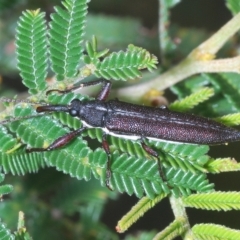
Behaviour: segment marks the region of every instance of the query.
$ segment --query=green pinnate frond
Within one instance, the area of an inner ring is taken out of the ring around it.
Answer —
[[[171,166],[175,168],[179,168],[179,167],[186,171],[192,171],[193,173],[197,171],[206,172],[204,165],[208,162],[209,158],[206,154],[209,150],[209,147],[206,145],[201,145],[181,144],[177,144],[166,142],[156,141],[152,141],[152,140],[148,142],[153,148],[159,149],[159,152],[163,154],[161,156],[160,154],[160,159],[164,159],[165,163],[169,162]]]
[[[229,126],[233,126],[240,125],[240,113],[233,113],[235,114],[230,114],[216,118],[215,119],[215,120],[224,124],[225,125]]]
[[[13,189],[13,186],[11,185],[2,185],[4,186],[0,186],[0,194],[1,196],[7,194],[11,193]]]
[[[139,141],[133,141],[122,138],[117,137],[109,136],[108,140],[111,145],[111,149],[116,149],[121,152],[123,153],[127,153],[126,152],[130,155],[133,155],[139,157],[143,157],[151,159],[151,158],[142,147]]]
[[[0,239],[3,240],[1,239],[6,240],[12,240],[16,239],[14,235],[12,233],[11,235],[10,228],[9,230],[1,220],[0,223]]]
[[[232,113],[240,110],[239,101],[240,88],[239,79],[239,75],[236,73],[222,73],[216,75],[208,74],[204,75],[210,82],[218,91],[221,90],[221,99],[223,96],[225,100],[226,98],[226,102],[225,106],[223,106],[219,105],[224,108],[225,108],[227,105],[228,109],[224,109],[227,113],[232,112]],[[219,102],[221,103],[220,99]],[[222,109],[221,112],[223,111]]]
[[[167,227],[162,231],[156,235],[153,239],[155,240],[160,239],[173,239],[182,234],[186,231],[187,222],[185,218],[177,218]]]
[[[142,197],[144,193],[150,198],[153,199],[157,195],[161,193],[165,193],[167,194],[171,191],[176,197],[189,195],[193,191],[204,192],[212,190],[213,186],[214,185],[210,184],[206,178],[206,174],[201,173],[195,174],[197,173],[186,172],[180,169],[174,169],[171,167],[166,168],[165,174],[167,179],[168,184],[170,184],[171,190],[167,185],[167,183],[160,178],[158,169],[157,162],[153,160],[149,160],[145,158],[138,158],[124,154],[119,155],[116,151],[115,153],[111,155],[111,165],[112,177],[111,181],[113,188],[121,192],[127,192],[129,195],[136,194],[137,197]]]
[[[208,163],[205,166],[208,171],[208,172],[213,173],[227,172],[234,171],[239,171],[240,169],[240,163],[238,163],[235,159],[231,158],[220,158],[218,159],[210,159]]]
[[[8,194],[13,190],[13,186],[11,185],[1,185],[0,188],[0,197],[2,197],[2,195]],[[3,182],[5,178],[5,175],[1,173],[0,176],[0,182]]]
[[[97,68],[93,73],[98,77],[103,77],[106,79],[122,80],[133,79],[141,76],[140,70],[147,68],[149,71],[156,67],[157,62],[157,58],[142,48],[138,48],[134,46],[129,46],[126,52],[121,51],[117,53],[116,52],[112,53],[105,57],[103,61],[98,63],[95,67]]]
[[[139,200],[137,204],[132,207],[132,209],[119,220],[117,225],[116,228],[119,233],[123,233],[124,232],[131,226],[140,218],[150,209],[152,208],[159,202],[164,198],[167,196],[164,192],[153,199],[150,199],[146,197],[144,197],[140,200]]]
[[[183,203],[184,201],[185,206],[203,209],[212,210],[218,210],[218,211],[222,210],[227,211],[235,209],[239,210],[240,208],[240,193],[238,192],[212,192],[208,193],[194,194],[193,195],[183,198]]]
[[[36,173],[39,169],[44,168],[46,164],[44,160],[43,155],[42,153],[35,152],[31,153],[27,153],[24,151],[19,151],[8,154],[4,153],[0,154],[0,162],[4,173],[8,173],[11,172],[11,174],[16,175],[23,175],[27,173]]]
[[[193,232],[197,239],[202,240],[224,240],[228,239],[229,240],[233,240],[240,239],[240,231],[238,230],[233,229],[225,227],[225,226],[214,224],[196,224],[192,229]]]
[[[71,117],[70,115],[63,112],[56,112],[52,114],[54,115],[53,116],[58,119],[61,123],[69,127],[70,128],[77,129],[81,127],[82,125],[80,120],[76,118]]]
[[[87,4],[88,0],[70,0],[63,2],[64,7],[65,5],[66,10],[59,7],[55,7],[56,14],[51,14],[52,22],[50,22],[49,40],[50,46],[50,57],[52,64],[53,71],[56,73],[58,80],[62,80],[65,77],[72,77],[76,75],[78,68],[80,59],[82,55],[83,49],[81,45],[83,40],[84,31],[84,27],[86,19],[87,9]]]
[[[156,234],[156,230],[154,230],[148,231],[150,230],[143,232],[145,231],[143,231],[136,233],[134,235],[132,234],[128,235],[123,239],[128,240],[148,240],[153,239]]]
[[[214,186],[214,184],[210,184],[207,178],[206,179],[206,174],[201,173],[195,174],[191,172],[186,172],[179,169],[168,168],[170,169],[166,172],[166,176],[170,185],[176,186],[176,188],[173,188],[172,191],[177,198],[181,195],[185,196],[189,195],[192,191],[203,192],[208,192],[212,190]]]
[[[138,56],[143,58],[143,60],[141,64],[140,63],[139,69],[145,69],[145,68],[149,70],[150,71],[157,68],[156,64],[158,64],[158,60],[157,57],[152,54],[145,49],[144,49],[140,47],[134,46],[133,44],[129,44],[127,50],[128,52],[137,53],[140,55]],[[136,59],[132,59],[134,63],[134,60],[137,65],[138,61]]]
[[[102,142],[102,139],[103,133],[102,129],[98,128],[91,128],[87,130],[85,130],[87,131],[83,133],[83,136],[87,136],[91,138],[92,139],[96,139],[100,142]],[[109,140],[108,141],[109,143]]]
[[[109,49],[105,49],[99,52],[97,50],[97,38],[94,36],[93,35],[91,43],[90,41],[86,41],[86,47],[87,55],[84,55],[84,60],[86,64],[90,64],[92,61],[94,64],[99,63],[99,58],[103,57],[108,53]]]
[[[237,15],[235,14],[239,13],[240,9],[240,5],[238,1],[231,0],[227,0],[226,3],[226,5],[233,15]]]
[[[35,94],[45,89],[46,87],[45,79],[47,75],[47,36],[46,21],[44,20],[45,14],[40,12],[39,9],[35,11],[28,11],[24,12],[19,21],[16,31],[16,50],[18,63],[18,67],[24,84],[28,87],[31,94]]]
[[[178,100],[170,104],[169,108],[172,110],[181,111],[185,112],[191,109],[200,103],[201,103],[207,100],[214,95],[214,89],[212,88],[205,87],[195,92],[181,100]]]
[[[0,126],[0,153],[6,152],[7,151],[15,147],[13,146],[16,146],[17,142],[16,138],[12,135],[13,134],[8,133],[7,128],[3,127],[5,126]]]
[[[53,121],[50,116],[43,116],[35,118],[34,118],[27,120],[22,121],[19,123],[20,122],[15,122],[11,123],[10,127],[11,131],[17,132],[16,133],[18,137],[20,137],[23,142],[23,143],[27,144],[32,147],[43,147],[48,145],[52,142],[57,138],[63,135],[67,132],[66,131],[57,121]],[[19,112],[19,115],[28,115],[29,111],[31,109],[20,109],[23,110]]]
[[[52,104],[69,104],[72,100],[77,98],[78,99],[81,101],[83,100],[87,100],[90,99],[86,97],[79,94],[75,94],[71,92],[63,95],[51,95],[48,97],[48,101]]]
[[[90,159],[92,154],[92,152],[87,146],[87,142],[82,140],[80,137],[68,145],[71,145],[67,148],[65,148],[58,150],[47,152],[45,152],[45,156],[47,160],[46,160],[49,165],[52,166],[56,167],[56,169],[70,175],[71,176],[80,179],[90,180],[91,178],[91,174],[93,170],[94,167],[98,168],[92,164]],[[99,157],[100,162],[101,158],[100,154],[96,157]],[[106,161],[106,156],[104,156],[104,160]]]

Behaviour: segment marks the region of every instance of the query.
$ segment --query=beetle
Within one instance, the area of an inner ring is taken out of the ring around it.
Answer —
[[[102,146],[107,155],[106,186],[111,189],[110,183],[111,175],[110,149],[107,140],[107,136],[111,135],[123,138],[139,141],[143,149],[150,155],[157,159],[159,173],[162,179],[166,181],[162,166],[157,152],[146,144],[144,140],[149,139],[169,141],[181,143],[200,144],[223,144],[240,140],[240,131],[226,126],[213,120],[203,117],[187,113],[178,112],[169,110],[166,106],[156,108],[138,105],[120,101],[118,99],[106,101],[111,88],[111,82],[106,80],[97,80],[91,82],[83,83],[79,86],[63,91],[53,89],[47,92],[47,94],[56,91],[60,93],[65,93],[81,87],[85,87],[95,85],[102,84],[102,88],[94,100],[85,100],[73,99],[69,105],[43,105],[36,108],[37,113],[46,112],[67,112],[73,117],[79,118],[83,122],[83,127],[70,132],[65,135],[58,138],[46,148],[33,148],[27,149],[27,152],[42,151],[50,151],[64,146],[85,130],[89,128],[101,128],[103,131],[102,142]]]

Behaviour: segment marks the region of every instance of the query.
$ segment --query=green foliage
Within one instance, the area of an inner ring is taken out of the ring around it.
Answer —
[[[240,193],[236,192],[213,192],[209,193],[193,194],[192,195],[185,198],[183,198],[184,204],[189,207],[193,207],[202,209],[213,210],[218,210],[218,211],[222,210],[227,211],[235,209],[235,210],[239,210],[240,208]]]
[[[240,10],[240,3],[237,1],[231,0],[227,0],[226,3],[226,5],[232,13],[233,14],[237,14]]]
[[[240,165],[235,159],[229,158],[220,158],[218,159],[209,159],[211,160],[207,163],[206,167],[208,170],[208,172],[213,173],[227,172],[234,171],[239,171],[240,169]]]
[[[155,56],[151,56],[149,52],[144,49],[138,48],[134,46],[129,46],[126,52],[113,53],[104,59],[101,63],[96,66],[96,71],[94,72],[97,77],[104,77],[105,79],[124,80],[129,79],[133,79],[141,76],[138,69],[142,69],[146,68],[151,71],[155,66],[157,64],[157,60]]]
[[[240,236],[240,231],[228,228],[220,225],[214,224],[197,224],[192,229],[194,234],[197,238],[198,239],[204,240],[213,239],[225,239],[234,240],[239,238]]]
[[[127,240],[149,240],[153,239],[156,234],[156,231],[152,230],[153,231],[135,233],[134,235],[129,235],[124,239]]]
[[[66,10],[59,7],[55,7],[56,13],[52,14],[51,17],[50,29],[49,33],[50,37],[49,41],[50,45],[50,56],[53,70],[56,74],[58,80],[62,80],[66,77],[73,77],[77,74],[79,63],[83,50],[81,44],[83,40],[85,22],[86,20],[87,8],[87,4],[88,0],[69,0],[62,2]]]
[[[1,186],[0,187],[0,195],[2,198],[2,195],[9,194],[13,189],[14,188],[10,185],[3,185]],[[4,180],[5,176],[6,175],[0,174],[0,182],[2,182]]]
[[[142,198],[118,223],[117,231],[122,232],[126,230],[165,197],[169,197],[176,219],[158,234],[150,232],[137,239],[172,239],[178,236],[184,236],[191,232],[187,217],[183,214],[179,216],[176,207],[182,213],[189,207],[211,210],[239,210],[240,197],[238,192],[215,192],[213,183],[209,182],[207,173],[220,173],[226,171],[240,171],[239,163],[230,158],[220,158],[214,159],[208,156],[209,147],[202,145],[180,144],[150,140],[145,140],[147,145],[157,151],[162,165],[166,181],[160,177],[157,161],[144,150],[139,142],[111,136],[107,138],[110,148],[111,185],[113,192],[105,188],[106,176],[107,156],[102,147],[102,129],[88,129],[75,139],[62,148],[51,151],[26,153],[26,148],[46,148],[58,138],[72,131],[82,127],[82,122],[66,113],[36,114],[35,109],[27,104],[7,105],[0,118],[35,116],[28,119],[20,119],[13,122],[4,122],[5,126],[0,126],[0,165],[3,172],[13,175],[25,175],[31,179],[26,185],[16,180],[12,198],[3,203],[1,213],[7,220],[11,214],[11,222],[15,218],[12,214],[14,208],[16,212],[23,208],[34,227],[34,236],[51,239],[63,238],[70,235],[82,239],[118,239],[117,235],[111,232],[100,220],[108,197],[115,198],[117,191]],[[86,41],[84,50],[84,39],[88,0],[65,0],[62,4],[64,8],[56,6],[49,22],[49,31],[44,16],[39,10],[34,11],[26,10],[21,16],[17,26],[16,47],[18,66],[23,82],[32,95],[31,100],[43,104],[68,104],[75,98],[85,102],[91,98],[79,94],[71,93],[60,95],[53,92],[46,97],[46,91],[50,89],[67,89],[86,77],[90,79],[101,78],[124,81],[135,80],[146,75],[143,70],[154,71],[158,62],[157,57],[141,47],[129,44],[125,51],[112,52],[101,43],[98,45],[98,33],[94,33],[97,37],[92,37],[92,41]],[[213,118],[229,126],[239,125],[240,121],[239,112],[239,100],[240,90],[239,75],[235,73],[224,73],[212,75],[208,74],[193,77],[170,88],[180,99],[169,105],[170,110],[183,111],[190,111]],[[169,11],[180,0],[160,0],[160,35],[161,61],[166,69],[171,61],[175,63],[177,59],[167,59],[177,46],[171,39],[170,31],[168,31]],[[228,235],[237,240],[240,232],[220,226],[202,224],[193,226],[193,233],[200,239],[217,239]],[[32,239],[27,231],[22,217],[19,221],[18,230],[15,235],[15,239]],[[108,26],[117,27],[119,19],[106,25],[112,17],[101,17],[97,18],[104,21],[104,29],[99,28],[106,39],[110,35]],[[49,86],[45,80],[49,63],[51,63],[52,69],[58,81]],[[0,196],[12,192],[12,185],[0,185]],[[184,52],[192,45],[193,37],[182,38]],[[4,239],[13,237],[2,223],[0,233]],[[230,0],[226,3],[233,13],[237,12],[238,6]],[[141,42],[146,40],[137,37],[135,28],[131,33],[128,24],[126,32]],[[32,182],[33,176],[26,174],[40,172],[45,172]],[[53,221],[57,223],[58,230],[49,227]],[[141,28],[135,21],[127,21],[136,28]],[[188,36],[197,35],[198,41],[201,34],[193,31]],[[45,174],[48,170],[52,170],[49,177]],[[43,232],[40,225],[49,230]],[[117,89],[123,83],[119,82],[116,85]],[[118,39],[126,38],[123,33]],[[5,177],[0,174],[0,182]],[[83,179],[89,182],[77,181]],[[160,73],[156,70],[155,76]],[[56,173],[62,176],[55,177]]]
[[[40,13],[39,9],[35,11],[28,11],[24,12],[18,23],[16,40],[18,65],[23,82],[29,89],[30,94],[35,94],[39,91],[46,89],[46,84],[45,80],[47,75],[47,40],[46,36],[47,34],[46,27],[46,23],[44,19],[45,13]]]
[[[6,152],[8,150],[12,148],[17,144],[17,140],[12,136],[14,135],[9,134],[7,130],[4,126],[1,126],[0,131],[0,152],[3,153],[1,152]]]
[[[144,197],[140,200],[138,202],[118,223],[116,228],[118,232],[122,233],[123,232],[127,229],[135,222],[140,218],[141,218],[143,214],[153,207],[164,198],[168,195],[164,194],[160,194],[160,195],[153,199],[150,199],[146,197]]]
[[[182,235],[186,230],[186,223],[187,225],[186,219],[182,218],[178,218],[180,219],[175,219],[170,225],[161,232],[156,235],[154,239],[173,239],[178,236]]]
[[[93,38],[92,43],[87,42],[86,47],[88,55],[84,55],[84,62],[87,64],[91,64],[92,73],[98,77],[102,77],[106,79],[122,80],[133,79],[137,77],[139,78],[141,75],[140,69],[144,69],[146,68],[151,71],[156,67],[157,62],[157,58],[144,49],[137,47],[133,45],[129,45],[126,52],[121,51],[112,53],[107,56],[101,61],[100,58],[104,56],[108,53],[107,49],[97,53],[97,43],[95,38]]]
[[[233,126],[240,125],[240,113],[236,113],[234,114],[229,114],[221,117],[215,118],[215,120],[224,124],[225,125],[229,126]]]
[[[172,110],[176,110],[185,112],[193,108],[197,105],[207,100],[214,95],[214,90],[210,88],[203,88],[199,90],[186,97],[180,101],[178,101],[178,100],[172,103],[169,108]]]
[[[5,224],[1,221],[0,222],[0,239],[7,240],[11,240],[15,239],[13,234],[11,234],[10,230],[6,228]]]
[[[207,101],[194,108],[193,111],[199,115],[203,115],[207,117],[218,117],[226,114],[235,113],[240,110],[239,103],[240,86],[239,82],[239,78],[238,74],[234,73],[223,73],[221,74],[205,74],[201,76],[192,77],[189,81],[179,83],[171,87],[171,90],[181,99],[186,97],[190,94],[194,93],[196,89],[202,88],[207,86],[214,89],[214,96]]]
[[[27,153],[23,151],[22,150],[11,153],[1,153],[0,156],[0,160],[4,173],[9,173],[9,172],[14,175],[24,175],[27,173],[35,173],[39,171],[39,169],[45,167],[46,164],[43,157],[43,154],[35,152],[31,153]]]

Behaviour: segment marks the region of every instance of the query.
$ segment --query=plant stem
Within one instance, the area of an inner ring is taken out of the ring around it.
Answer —
[[[169,198],[170,202],[175,218],[175,219],[184,218],[186,220],[185,223],[185,229],[187,229],[184,234],[183,239],[189,239],[187,240],[194,239],[193,234],[191,230],[190,224],[189,224],[187,215],[186,211],[184,207],[184,205],[181,198],[175,198],[174,196],[170,196]]]
[[[119,98],[130,97],[133,101],[138,101],[144,94],[152,89],[156,89],[160,91],[165,89],[185,79],[186,78],[195,74],[207,72],[207,73],[224,72],[233,72],[240,73],[240,56],[238,56],[231,58],[212,60],[217,52],[232,35],[237,32],[240,28],[240,13],[234,17],[227,23],[217,32],[213,35],[207,40],[201,44],[196,48],[182,61],[176,66],[164,73],[155,78],[150,81],[142,83],[141,84],[123,88],[118,89],[116,94]]]

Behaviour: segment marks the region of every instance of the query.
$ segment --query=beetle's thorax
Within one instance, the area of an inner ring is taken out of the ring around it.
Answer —
[[[87,125],[94,127],[104,127],[104,118],[108,111],[107,107],[107,103],[102,101],[93,100],[91,101],[83,102],[79,102],[79,104],[78,106],[74,106],[78,112],[78,114],[77,116],[82,120],[87,123]]]

